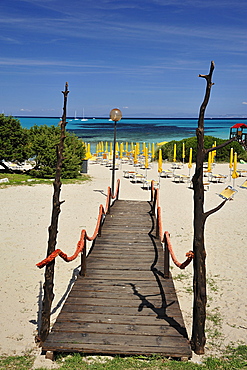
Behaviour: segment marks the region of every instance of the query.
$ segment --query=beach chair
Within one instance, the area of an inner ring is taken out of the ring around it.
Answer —
[[[174,174],[173,177],[173,181],[176,182],[189,182],[190,180],[190,176],[189,176],[182,174]]]
[[[240,188],[247,189],[247,180],[245,180],[243,184],[239,186]]]
[[[135,174],[136,176],[137,172],[135,171],[124,170],[123,173],[124,173],[124,177],[127,178],[133,178]]]
[[[131,179],[131,182],[137,183],[138,182],[143,182],[143,180],[147,177],[142,174],[140,174],[136,173],[136,175],[135,173]]]
[[[228,176],[227,175],[219,174],[211,174],[209,180],[209,181],[218,183],[221,182],[225,182]]]
[[[233,187],[229,185],[230,186],[228,186],[219,194],[218,194],[221,198],[229,200],[232,200],[234,195],[239,191],[233,188]]]
[[[163,170],[160,174],[161,177],[166,177],[164,178],[172,177],[174,172],[175,171],[167,170]]]
[[[151,185],[153,180],[151,180],[143,179],[143,183],[142,187],[143,189],[147,189],[147,190],[151,189]],[[154,181],[154,188],[159,188],[159,183],[158,181]]]

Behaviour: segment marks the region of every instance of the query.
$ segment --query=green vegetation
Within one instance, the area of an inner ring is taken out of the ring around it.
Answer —
[[[184,139],[180,141],[176,141],[174,140],[167,143],[161,146],[162,152],[162,158],[172,162],[173,161],[174,145],[176,143],[176,153],[177,161],[182,161],[182,150],[183,142],[185,145],[185,162],[189,162],[189,152],[191,147],[193,149],[192,154],[192,160],[194,163],[196,159],[197,145],[197,137],[191,137],[193,138]],[[230,149],[233,148],[234,152],[237,152],[238,156],[238,160],[242,159],[246,161],[247,159],[247,153],[239,143],[234,141],[222,148],[217,150],[216,157],[216,162],[229,162],[230,154]],[[211,148],[216,141],[216,146],[221,144],[226,141],[212,136],[204,136],[205,149]],[[156,158],[158,158],[158,153],[156,153]],[[207,161],[207,158],[204,159]]]
[[[172,370],[243,370],[247,368],[247,345],[240,345],[235,348],[229,348],[219,357],[210,357],[203,359],[200,364],[194,363],[190,361],[184,362],[163,358],[160,356],[152,356],[148,357],[144,356],[121,357],[117,356],[112,357],[86,356],[80,354],[64,355],[60,355],[56,360],[60,370],[108,370],[141,369],[146,370],[150,369],[155,370],[161,369]],[[26,356],[20,356],[0,357],[0,370],[6,369],[27,370],[31,370],[34,360],[32,356],[28,355]],[[45,370],[41,366],[38,370]]]
[[[54,180],[53,178],[47,179],[36,178],[31,176],[32,175],[24,174],[4,173],[0,173],[0,180],[4,178],[8,178],[9,181],[6,183],[0,183],[0,188],[3,188],[11,186],[27,185],[30,186],[40,184],[52,184]],[[79,175],[79,177],[71,179],[63,179],[62,182],[64,184],[75,184],[90,180],[90,176],[86,175]]]
[[[0,116],[0,164],[4,165],[4,161],[10,161],[16,163],[21,163],[31,158],[33,163],[35,164],[33,169],[29,170],[29,174],[34,177],[41,178],[50,178],[55,176],[57,157],[57,149],[60,139],[61,131],[59,127],[53,126],[49,127],[45,125],[41,126],[35,125],[28,130],[21,127],[20,121],[11,117],[5,117],[2,113]],[[80,176],[80,170],[84,156],[85,158],[85,145],[76,135],[66,132],[66,137],[64,142],[63,163],[61,175],[62,179],[76,178]],[[9,170],[5,167],[6,172]]]
[[[6,117],[2,114],[0,114],[0,164],[3,160],[8,161],[17,161],[21,162],[28,158],[29,153],[29,149],[28,130],[22,128],[20,122],[12,117]]]

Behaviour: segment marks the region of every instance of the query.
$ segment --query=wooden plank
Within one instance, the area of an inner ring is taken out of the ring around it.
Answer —
[[[115,324],[110,322],[106,323],[102,323],[86,322],[58,322],[54,325],[53,332],[57,332],[84,333],[94,333],[96,332],[102,334],[132,335],[141,335],[150,336],[161,335],[165,337],[170,336],[180,337],[180,333],[166,323],[167,324],[160,324],[159,326],[149,325],[141,324],[143,325],[123,324]]]
[[[155,232],[154,228],[156,221],[150,213],[151,208],[149,202],[135,201],[116,201],[111,209],[111,213],[107,215],[102,230],[102,236],[97,238],[87,258],[87,277],[78,277],[47,339],[43,345],[43,349],[48,351],[76,351],[88,353],[131,354],[148,354],[159,353],[164,356],[185,357],[191,357],[191,352],[187,339],[187,335],[172,279],[163,279],[163,247],[151,232]]]
[[[158,316],[136,315],[131,315],[127,314],[123,315],[116,315],[108,313],[106,314],[102,314],[97,316],[90,313],[84,312],[83,313],[79,312],[66,312],[62,311],[60,314],[58,319],[53,327],[54,329],[57,322],[79,322],[83,323],[86,322],[93,323],[91,322],[100,323],[125,324],[142,325],[156,326],[165,325],[169,326],[172,324],[177,327],[178,326],[184,328],[183,320],[181,319],[181,315],[175,317],[174,322],[171,322],[168,320],[163,320],[156,317]]]

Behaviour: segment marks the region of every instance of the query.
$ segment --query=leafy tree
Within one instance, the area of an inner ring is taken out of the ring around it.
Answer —
[[[0,163],[7,169],[9,169],[5,166],[3,161],[22,162],[29,158],[29,147],[28,134],[28,130],[21,127],[19,120],[14,118],[10,116],[7,117],[2,114],[0,116]]]
[[[61,131],[59,127],[43,125],[39,126],[36,125],[30,128],[29,132],[30,148],[33,160],[35,161],[35,165],[34,169],[30,171],[31,175],[44,178],[55,176],[57,159],[57,148],[60,138],[60,133]],[[73,134],[66,132],[66,136],[64,146],[64,157],[62,169],[62,178],[74,178],[78,177],[81,164],[85,154],[85,148],[81,140]]]

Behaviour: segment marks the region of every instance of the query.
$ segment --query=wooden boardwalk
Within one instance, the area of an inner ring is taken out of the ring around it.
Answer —
[[[141,201],[130,201],[118,200],[111,209],[111,213],[107,215],[102,230],[102,236],[97,238],[91,252],[87,258],[87,272],[86,277],[78,277],[47,339],[42,346],[44,351],[65,352],[76,352],[106,354],[142,354],[146,355],[155,354],[172,357],[191,358],[191,352],[184,323],[171,276],[168,280],[163,278],[163,252],[161,243],[155,238],[155,220],[151,213],[151,208],[149,202]]]

